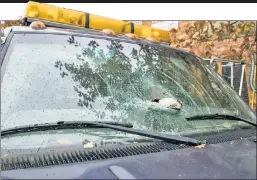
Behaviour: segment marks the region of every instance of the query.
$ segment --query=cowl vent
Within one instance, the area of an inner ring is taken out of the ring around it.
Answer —
[[[151,143],[124,145],[115,146],[83,149],[64,151],[60,151],[43,153],[34,155],[27,154],[27,155],[10,156],[1,158],[1,170],[3,171],[17,169],[22,169],[40,167],[72,163],[81,162],[100,160],[110,159],[119,157],[123,157],[137,155],[167,151],[185,148],[190,146],[182,146],[174,144],[162,142],[155,143]]]
[[[1,170],[3,171],[17,169],[22,169],[38,167],[50,166],[64,164],[101,160],[110,159],[114,158],[153,153],[176,150],[191,147],[184,145],[178,145],[170,143],[162,142],[152,142],[150,143],[141,143],[125,145],[117,145],[101,147],[93,148],[82,149],[77,148],[70,150],[42,151],[44,152],[36,154],[34,153],[28,153],[25,155],[14,155],[3,157],[1,157]],[[235,140],[244,139],[250,140],[256,143],[256,129],[245,129],[243,130],[233,131],[229,131],[222,133],[213,135],[203,136],[196,138],[199,140],[206,140],[206,144],[214,144],[223,143]]]

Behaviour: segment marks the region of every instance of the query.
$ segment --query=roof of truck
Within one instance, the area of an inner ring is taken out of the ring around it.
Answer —
[[[148,40],[144,39],[133,39],[121,34],[115,35],[109,35],[97,30],[88,29],[84,30],[79,30],[67,29],[50,27],[42,28],[35,29],[28,26],[13,26],[6,28],[4,32],[6,38],[10,32],[21,33],[31,33],[54,34],[66,35],[83,36],[95,38],[103,38],[115,40],[115,39],[137,44],[139,43],[157,46],[171,49],[182,52],[188,53],[194,55],[196,54],[194,54],[185,50],[171,47],[166,43],[160,42],[152,42]]]

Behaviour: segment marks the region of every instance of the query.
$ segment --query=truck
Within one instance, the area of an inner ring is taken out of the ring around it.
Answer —
[[[4,36],[0,51],[1,71],[1,179],[8,179],[124,179],[223,179],[227,178],[242,179],[256,179],[256,115],[228,84],[210,67],[205,65],[204,60],[190,52],[168,46],[170,32],[144,26],[130,22],[111,19],[91,14],[30,1],[27,5],[21,26],[8,27],[4,31]]]

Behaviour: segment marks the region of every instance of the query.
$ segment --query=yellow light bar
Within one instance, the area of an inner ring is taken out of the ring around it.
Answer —
[[[125,34],[130,33],[134,33],[137,37],[142,38],[154,38],[159,41],[170,42],[170,35],[168,31],[162,30],[157,29],[146,26],[139,25],[128,22],[104,17],[84,12],[57,7],[56,6],[29,1],[25,12],[25,17],[28,18],[45,21],[48,21],[61,24],[72,25],[72,26],[88,28],[97,30],[110,29],[118,33],[123,33]]]

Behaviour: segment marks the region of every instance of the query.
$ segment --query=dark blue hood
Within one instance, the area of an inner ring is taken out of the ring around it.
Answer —
[[[108,160],[87,162],[63,165],[40,168],[8,171],[2,172],[2,176],[13,178],[42,178],[49,178],[53,179],[57,178],[80,179],[147,179],[206,179],[256,179],[256,143],[252,141],[244,139],[224,143],[209,145],[199,149],[197,148],[189,148],[177,150],[133,156]]]
[[[91,168],[80,177],[90,178],[94,177],[99,178],[105,178],[101,172],[105,171],[112,165],[121,167],[130,174],[137,179],[140,178],[152,179],[171,178],[179,179],[177,178],[188,179],[194,178],[198,179],[201,178],[208,179],[212,178],[219,179],[224,179],[228,178],[235,179],[256,179],[256,143],[246,140],[239,140],[226,143],[212,145],[208,145],[201,149],[189,148],[188,149],[176,150],[170,152],[156,153],[142,156],[126,158],[128,160],[116,160],[113,162],[91,164],[97,169]]]

